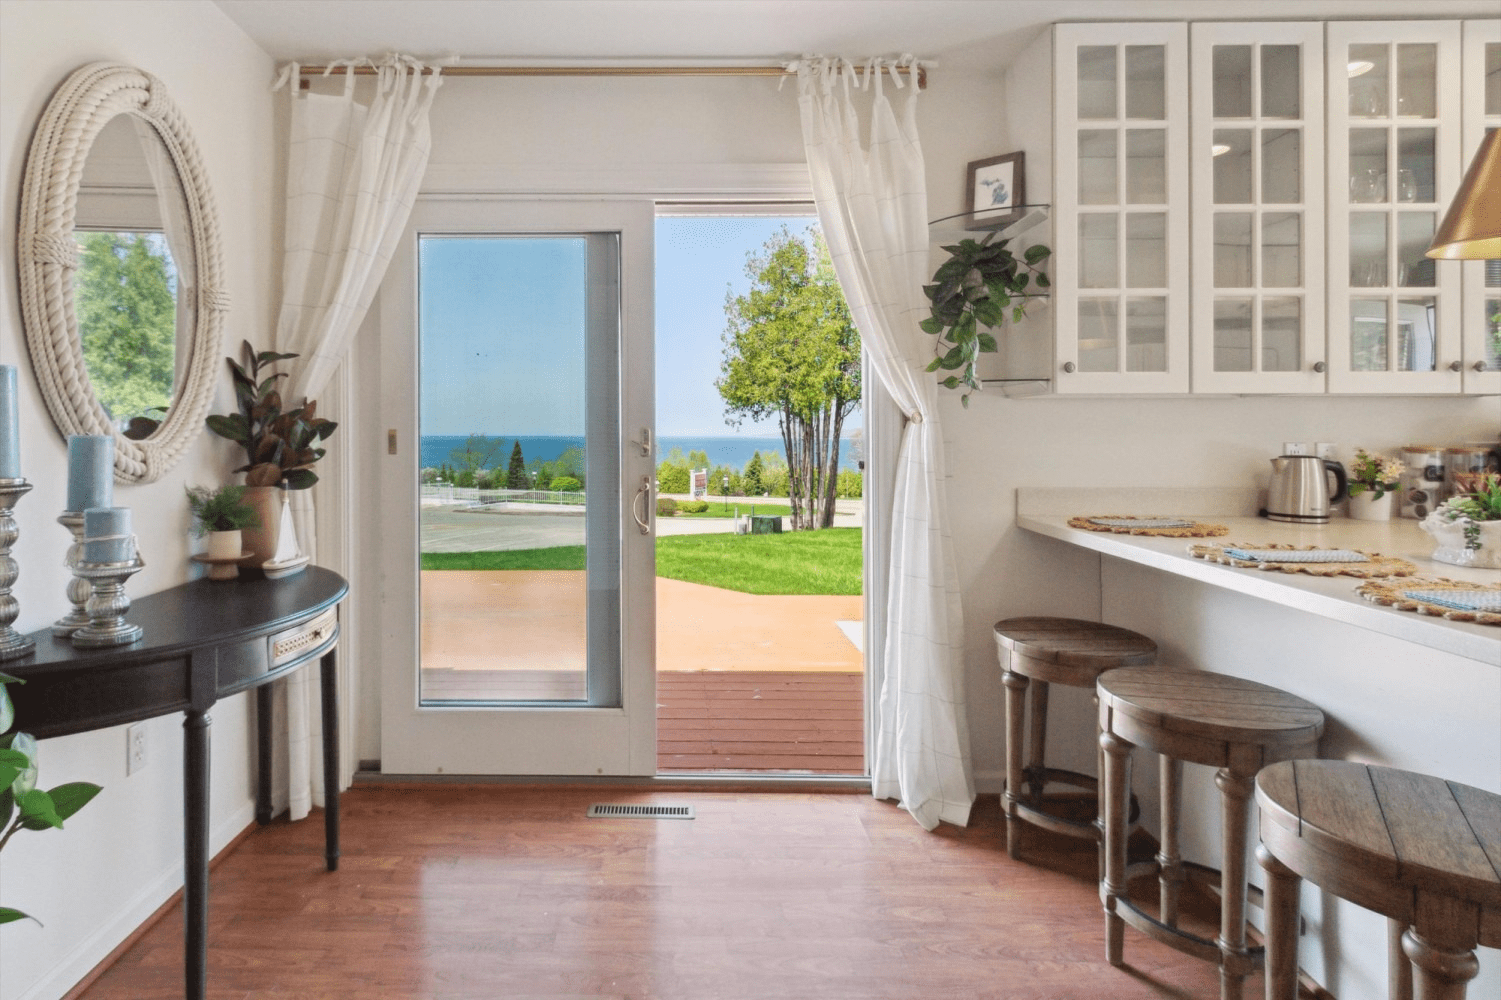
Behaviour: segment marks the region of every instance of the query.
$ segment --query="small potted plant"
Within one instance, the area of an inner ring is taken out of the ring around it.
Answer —
[[[1501,475],[1491,473],[1474,477],[1460,488],[1469,490],[1445,501],[1420,524],[1439,543],[1431,558],[1448,564],[1501,569]]]
[[[193,517],[193,532],[198,537],[207,534],[209,541],[207,560],[213,568],[210,574],[213,579],[234,579],[239,569],[233,562],[223,565],[221,561],[240,560],[243,550],[243,529],[260,527],[261,520],[255,509],[244,499],[245,487],[238,485],[225,485],[216,490],[205,487],[189,487],[186,491],[190,511]]]
[[[1399,460],[1369,453],[1364,448],[1357,448],[1348,476],[1349,516],[1356,519],[1384,521],[1391,519],[1392,497],[1406,466]]]

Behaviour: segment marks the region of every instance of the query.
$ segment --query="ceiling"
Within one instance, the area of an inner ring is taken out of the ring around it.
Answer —
[[[1215,0],[213,0],[236,23],[272,57],[310,62],[396,50],[424,58],[454,54],[479,60],[767,60],[807,53],[859,56],[907,52],[926,57],[960,51],[982,43],[988,59],[1004,58],[1031,39],[1043,25],[1057,21],[1105,20],[1216,19],[1253,10],[1258,18],[1398,18],[1414,16],[1495,16],[1495,0],[1428,0],[1420,7],[1411,0],[1259,0],[1251,6]]]

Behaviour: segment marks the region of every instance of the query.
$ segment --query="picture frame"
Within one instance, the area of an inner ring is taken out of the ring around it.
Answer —
[[[1024,152],[1019,151],[968,163],[967,171],[966,196],[966,211],[970,217],[965,227],[972,230],[990,230],[1002,228],[1021,218],[1025,201]]]

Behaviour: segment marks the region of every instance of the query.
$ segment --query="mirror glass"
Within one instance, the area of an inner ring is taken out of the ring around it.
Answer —
[[[193,317],[180,307],[191,299],[178,294],[183,282],[178,261],[192,262],[191,235],[185,224],[185,205],[175,167],[161,138],[149,124],[128,114],[119,114],[102,129],[88,153],[80,185],[73,233],[79,249],[79,266],[74,276],[74,306],[85,366],[94,394],[115,428],[129,439],[144,439],[157,429],[170,407],[180,371],[179,345],[187,345]]]

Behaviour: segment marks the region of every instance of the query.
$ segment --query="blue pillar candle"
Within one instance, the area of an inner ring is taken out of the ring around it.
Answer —
[[[0,479],[19,479],[19,431],[17,407],[17,368],[12,365],[0,365]]]
[[[135,544],[131,532],[131,512],[129,508],[119,507],[92,507],[84,510],[84,535],[82,561],[86,563],[110,563],[131,561],[135,556]]]
[[[112,503],[113,465],[113,437],[105,435],[74,435],[68,437],[68,472],[67,511],[74,512],[86,511],[92,508],[109,508]]]

